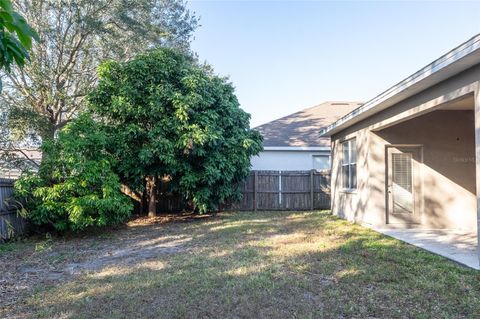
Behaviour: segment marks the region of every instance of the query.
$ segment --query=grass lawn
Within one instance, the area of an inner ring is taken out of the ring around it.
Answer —
[[[121,229],[76,238],[21,242],[0,250],[0,267],[19,280],[36,275],[32,282],[25,281],[26,289],[10,289],[18,298],[15,303],[0,307],[0,318],[12,315],[36,318],[350,318],[478,318],[480,314],[480,273],[435,255],[364,228],[333,217],[327,212],[259,212],[255,213],[223,213],[214,217],[165,223],[133,222]]]

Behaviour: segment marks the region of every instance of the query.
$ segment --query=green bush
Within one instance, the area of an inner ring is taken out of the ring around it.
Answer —
[[[113,159],[105,151],[108,138],[88,114],[84,114],[66,126],[55,140],[45,140],[42,146],[43,158],[41,167],[37,174],[26,173],[15,184],[15,195],[24,200],[28,218],[36,225],[52,225],[57,231],[76,230],[81,230],[89,226],[103,226],[122,223],[134,209],[131,200],[121,193],[121,185],[118,177],[112,169]]]
[[[238,185],[250,172],[250,157],[259,153],[262,148],[262,136],[256,131],[249,128],[250,115],[241,109],[232,84],[226,79],[215,75],[210,67],[202,65],[185,55],[170,49],[158,49],[138,56],[127,62],[106,62],[99,68],[99,84],[89,97],[89,108],[111,137],[109,152],[118,160],[115,169],[124,184],[139,193],[144,192],[146,180],[153,180],[167,177],[170,181],[168,190],[180,194],[201,213],[218,208],[220,204],[239,197]],[[147,196],[152,203],[151,196]]]

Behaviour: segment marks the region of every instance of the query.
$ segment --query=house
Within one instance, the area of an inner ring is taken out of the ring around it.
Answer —
[[[326,137],[320,137],[318,133],[318,128],[326,127],[341,117],[361,105],[361,103],[355,102],[326,102],[319,105],[309,108],[300,111],[262,125],[255,128],[261,133],[264,139],[263,144],[264,149],[259,155],[252,158],[252,170],[309,170],[314,169],[321,170],[330,169],[330,139]]]
[[[477,268],[480,255],[478,250],[480,214],[479,206],[480,170],[480,35],[477,35],[333,123],[321,132],[321,136],[331,138],[332,144],[332,213],[341,217],[398,235],[414,243],[420,239],[422,245],[441,245],[446,244],[439,252],[445,256],[455,259],[454,253],[466,255],[456,260],[471,265],[473,254]],[[445,249],[456,250],[450,257]]]
[[[0,179],[17,179],[21,174],[23,170],[35,171],[39,168],[41,161],[42,157],[42,153],[39,149],[29,148],[18,148],[14,149],[0,149]]]

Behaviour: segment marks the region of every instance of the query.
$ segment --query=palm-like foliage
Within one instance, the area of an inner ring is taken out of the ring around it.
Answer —
[[[14,11],[12,4],[9,0],[0,0],[0,68],[10,72],[14,63],[21,67],[23,67],[29,58],[28,50],[32,49],[32,39],[39,40],[39,37],[35,30],[29,25],[23,16]]]

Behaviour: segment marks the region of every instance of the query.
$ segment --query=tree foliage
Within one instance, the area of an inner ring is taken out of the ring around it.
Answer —
[[[40,41],[33,46],[31,52],[31,62],[22,69],[16,70],[8,74],[2,99],[8,105],[9,121],[14,137],[19,138],[32,131],[44,138],[51,138],[85,107],[85,97],[96,84],[96,69],[103,60],[108,59],[126,60],[131,58],[137,53],[161,46],[172,46],[187,52],[192,33],[198,25],[198,19],[188,11],[183,0],[14,0],[17,9],[40,34]]]
[[[130,214],[133,208],[131,200],[121,193],[121,185],[118,177],[114,172],[112,166],[115,162],[105,151],[109,140],[105,134],[91,118],[87,113],[66,126],[60,133],[58,139],[45,140],[42,146],[44,158],[38,174],[26,174],[15,183],[16,196],[25,200],[27,216],[35,225],[49,225],[60,231],[71,230],[80,230],[90,226],[102,226],[120,223]]]
[[[32,39],[39,40],[38,34],[36,32],[19,13],[15,12],[10,0],[0,0],[0,69],[3,69],[8,72],[12,70],[11,65],[16,64],[21,67],[25,66],[25,61],[29,59],[28,49],[29,51],[32,47]],[[1,89],[1,81],[0,83],[0,91]]]
[[[156,181],[161,178],[170,180],[170,190],[181,194],[201,212],[216,208],[219,204],[230,198],[238,196],[238,183],[248,175],[250,167],[250,157],[261,151],[261,137],[259,133],[249,128],[249,115],[240,108],[232,86],[226,79],[216,76],[208,67],[199,65],[186,55],[170,49],[160,49],[143,54],[132,60],[123,63],[109,62],[102,65],[99,74],[99,84],[90,96],[90,110],[99,121],[111,139],[107,149],[116,160],[115,169],[123,182],[133,190],[140,193],[146,189],[146,179],[153,188],[148,197],[150,204],[156,199],[150,196],[155,193]],[[152,210],[155,205],[149,205]]]

